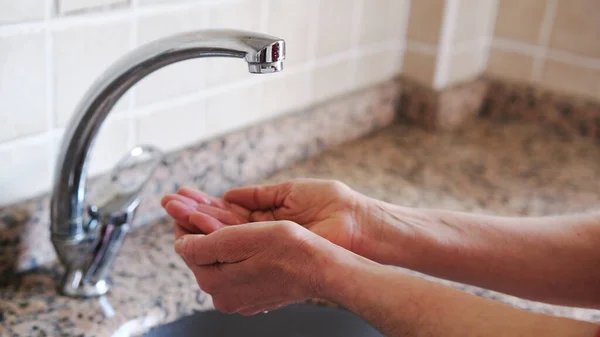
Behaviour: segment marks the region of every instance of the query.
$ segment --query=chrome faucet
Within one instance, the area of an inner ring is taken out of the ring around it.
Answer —
[[[115,63],[89,89],[78,106],[66,130],[57,164],[51,202],[51,239],[60,260],[65,268],[65,276],[60,288],[61,293],[71,296],[89,297],[103,295],[110,289],[109,275],[111,265],[134,216],[144,182],[133,188],[117,190],[98,205],[90,205],[85,213],[88,152],[103,122],[115,104],[129,88],[149,74],[172,63],[189,59],[207,57],[228,57],[243,58],[248,64],[249,72],[258,74],[282,71],[285,54],[285,43],[282,39],[262,34],[231,30],[207,30],[181,34],[161,39],[138,48]],[[131,151],[131,155],[136,156],[143,152],[150,153],[157,157],[159,152],[151,148],[138,147]],[[117,179],[118,172],[113,172],[112,179]]]

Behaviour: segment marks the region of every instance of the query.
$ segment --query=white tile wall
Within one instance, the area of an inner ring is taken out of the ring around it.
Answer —
[[[208,59],[187,61],[156,72],[140,83],[121,100],[102,128],[91,152],[90,173],[95,174],[109,170],[130,147],[138,143],[153,144],[167,151],[178,149],[207,138],[233,130],[334,97],[390,77],[400,69],[404,40],[405,0],[24,0],[14,1],[0,0],[0,163],[11,163],[0,167],[0,205],[29,197],[48,190],[60,137],[77,104],[88,87],[110,64],[136,46],[176,32],[207,28],[229,28],[265,32],[285,38],[288,44],[286,71],[280,74],[258,76],[249,74],[245,62],[235,59]],[[51,4],[58,4],[50,14]]]
[[[46,87],[45,44],[43,32],[37,32],[5,37],[0,36],[0,142],[41,132],[46,129],[48,122],[45,111],[46,103]]]
[[[320,0],[320,2],[317,25],[318,33],[317,53],[318,57],[322,57],[350,50],[353,46],[353,29],[358,23],[353,21],[354,17],[353,15],[357,2],[352,0],[346,0],[342,1],[336,0]]]
[[[244,1],[236,1],[210,7],[210,28],[216,29],[220,28],[235,29],[253,31],[261,31],[261,25],[263,18],[261,5],[259,5],[260,1],[252,0],[246,0]],[[207,85],[212,86],[250,78],[254,76],[248,73],[247,66],[243,61],[235,59],[214,58],[206,60],[206,81]]]
[[[176,150],[197,142],[206,137],[206,103],[204,99],[200,99],[174,107],[164,109],[138,117],[136,122],[136,126],[138,130],[138,144],[144,144],[154,145],[165,151],[169,151]]]
[[[58,0],[59,8],[60,13],[67,13],[76,11],[89,10],[95,8],[108,6],[115,5],[122,5],[127,4],[129,0]]]
[[[206,134],[211,136],[225,133],[249,125],[266,117],[262,113],[262,105],[263,85],[260,83],[254,83],[238,88],[229,90],[212,96],[207,98],[206,107]]]
[[[174,64],[159,70],[145,78],[135,87],[136,103],[141,106],[196,92],[204,87],[206,72],[205,68],[206,60],[196,59]],[[197,6],[192,8],[165,10],[140,17],[138,23],[138,44],[143,44],[177,33],[208,28],[208,9],[204,6]]]
[[[450,85],[464,81],[470,80],[479,75],[485,67],[485,58],[487,46],[483,45],[479,45],[469,49],[455,53],[450,60],[450,65],[448,77],[448,84]]]
[[[114,62],[129,51],[129,37],[131,25],[123,19],[104,23],[82,26],[75,26],[53,31],[54,45],[53,60],[55,78],[54,83],[56,87],[55,98],[56,119],[55,124],[59,127],[64,127],[70,119],[77,104],[90,85]],[[127,102],[126,96],[115,106],[115,111],[125,109]]]
[[[360,40],[361,44],[367,44],[393,40],[397,40],[397,36],[405,36],[407,27],[409,7],[410,4],[408,0],[370,0],[365,2],[361,22],[361,29]]]
[[[403,62],[403,50],[399,47],[393,49],[364,54],[358,58],[357,67],[357,80],[358,86],[363,87],[369,86],[385,80],[389,79],[400,72]]]
[[[334,63],[325,65],[315,68],[313,76],[314,77],[313,96],[315,101],[320,102],[341,94],[351,90],[355,87],[356,60],[352,58],[345,58]]]
[[[456,23],[454,35],[454,41],[457,42],[475,40],[488,33],[491,33],[491,30],[495,22],[495,18],[490,18],[491,15],[495,15],[496,0],[459,0],[459,8],[458,15],[456,19]]]
[[[269,18],[267,33],[277,36],[285,37],[287,44],[287,57],[286,66],[289,67],[308,62],[314,56],[313,41],[317,28],[312,20],[317,12],[318,1],[314,0],[296,1],[298,0],[279,0],[270,2],[268,18]],[[293,12],[295,15],[288,15]]]
[[[6,23],[23,22],[43,19],[44,15],[44,0],[0,0],[0,25]]]
[[[265,82],[263,99],[261,103],[263,113],[268,116],[273,116],[293,111],[304,108],[312,102],[311,81],[311,74],[309,70],[297,72],[282,72],[271,76],[272,78]]]
[[[89,174],[94,175],[111,170],[117,163],[127,152],[132,147],[132,137],[129,120],[125,119],[116,120],[112,119],[107,121],[100,130],[97,138],[92,145],[90,156]]]
[[[50,187],[52,178],[51,169],[54,161],[52,147],[52,142],[46,137],[40,137],[35,139],[11,144],[13,146],[0,146],[0,185],[0,204],[4,204],[31,196],[47,190]]]

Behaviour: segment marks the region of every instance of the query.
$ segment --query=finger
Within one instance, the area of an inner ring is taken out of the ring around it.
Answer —
[[[192,214],[196,212],[196,209],[188,205],[176,200],[173,200],[166,204],[165,211],[174,219],[179,221],[184,220],[187,222],[187,218]]]
[[[167,204],[172,201],[178,201],[191,207],[195,207],[199,204],[197,202],[191,199],[181,195],[175,194],[166,194],[161,200],[161,206],[165,208]]]
[[[232,211],[240,216],[245,219],[249,219],[250,216],[252,212],[249,210],[241,206],[236,204],[228,203],[231,210]]]
[[[165,207],[165,209],[170,216],[177,221],[182,228],[191,233],[195,233],[197,230],[194,226],[190,224],[189,219],[190,215],[196,212],[195,209],[189,206],[178,201],[174,200],[169,202]]]
[[[211,216],[200,212],[196,212],[189,216],[189,220],[190,224],[198,229],[205,234],[210,234],[217,230],[222,228],[226,226],[225,224]]]
[[[250,210],[263,210],[275,208],[282,206],[285,199],[289,191],[289,184],[283,183],[285,184],[269,185],[244,187],[231,190],[225,193],[224,198],[228,202],[239,205]]]
[[[229,210],[225,210],[220,208],[213,207],[208,205],[198,205],[196,208],[197,211],[203,213],[212,217],[227,225],[237,225],[249,222],[249,218],[244,218],[237,214]]]
[[[174,224],[175,232],[175,238],[176,240],[185,235],[192,234],[192,233],[185,229],[181,224],[176,221]]]
[[[191,188],[187,187],[183,187],[178,190],[177,194],[191,199],[195,201],[199,204],[203,204],[208,205],[226,210],[230,210],[247,220],[251,212],[248,210],[238,205],[230,203],[220,198],[214,197],[196,189]]]
[[[198,266],[205,266],[214,264],[218,262],[216,256],[214,244],[214,240],[207,239],[206,235],[199,234],[185,235],[176,240],[174,246],[176,253],[183,257],[186,262]]]
[[[256,223],[240,226],[227,226],[208,235],[185,235],[175,242],[175,248],[177,253],[183,256],[185,260],[196,265],[208,265],[218,263],[223,263],[234,264],[249,259],[260,251],[265,249],[266,245],[266,240],[270,238],[271,231],[268,228],[269,223]]]
[[[215,205],[219,204],[219,199],[209,195],[203,192],[193,188],[187,187],[182,187],[178,189],[177,194],[191,199],[195,201],[199,204],[204,204],[208,205],[215,204]]]
[[[273,221],[277,220],[273,211],[269,210],[267,211],[258,211],[252,212],[252,213],[249,220],[252,222],[266,222]]]
[[[177,192],[179,195],[187,197],[195,201],[199,204],[203,204],[227,210],[230,210],[246,219],[250,216],[250,211],[238,205],[230,203],[220,198],[214,197],[196,189],[191,188],[187,187],[182,187]]]

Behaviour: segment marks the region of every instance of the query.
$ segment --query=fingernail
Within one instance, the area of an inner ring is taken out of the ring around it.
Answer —
[[[183,236],[175,241],[174,248],[176,253],[182,256],[185,248],[185,245],[186,235]]]

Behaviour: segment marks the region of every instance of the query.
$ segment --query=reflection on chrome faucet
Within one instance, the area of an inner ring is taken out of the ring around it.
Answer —
[[[207,57],[226,57],[243,58],[248,64],[249,72],[258,74],[282,71],[285,57],[285,44],[282,39],[262,34],[230,30],[207,30],[176,35],[150,43],[135,50],[108,69],[90,88],[76,109],[75,114],[67,128],[58,160],[51,202],[51,239],[66,273],[60,290],[66,295],[87,297],[102,295],[110,289],[108,278],[110,268],[139,203],[139,189],[133,194],[117,193],[113,199],[105,200],[103,204],[108,207],[89,206],[87,216],[84,211],[87,157],[90,147],[103,122],[115,104],[129,88],[149,74],[170,64],[189,59]]]

